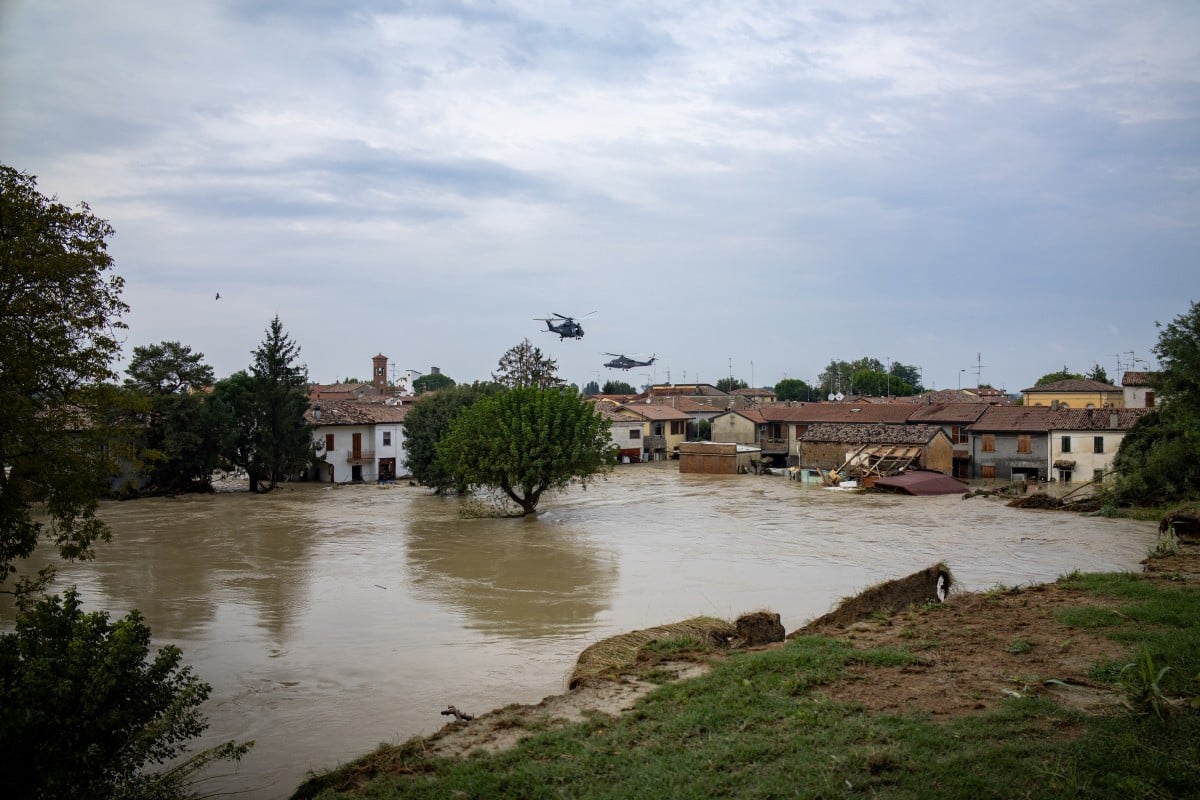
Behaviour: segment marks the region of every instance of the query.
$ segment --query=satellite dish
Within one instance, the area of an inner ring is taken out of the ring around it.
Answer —
[[[835,394],[831,392],[832,393],[828,393],[827,400],[832,401],[835,399]]]
[[[839,392],[834,395],[834,399],[835,399],[840,402],[841,401],[845,398],[844,394],[840,392]]]

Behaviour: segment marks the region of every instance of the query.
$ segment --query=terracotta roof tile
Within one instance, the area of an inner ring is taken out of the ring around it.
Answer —
[[[1101,408],[1097,409],[1060,409],[1054,412],[1049,421],[1049,430],[1129,430],[1140,418],[1154,409],[1136,408],[1128,409]]]
[[[1111,384],[1089,379],[1066,379],[1028,388],[1022,390],[1023,393],[1043,393],[1052,392],[1056,393],[1067,392],[1118,392],[1122,391],[1120,387]]]
[[[973,423],[987,410],[989,404],[982,402],[964,402],[958,403],[919,405],[908,418],[908,423],[938,423],[942,424],[965,423]]]
[[[1047,406],[989,406],[982,416],[971,427],[972,432],[1045,432],[1049,429],[1050,416],[1056,412]]]

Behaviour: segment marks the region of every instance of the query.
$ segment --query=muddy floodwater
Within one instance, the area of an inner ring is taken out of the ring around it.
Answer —
[[[77,583],[87,605],[117,614],[140,608],[159,643],[174,643],[214,693],[205,708],[212,725],[203,743],[252,738],[258,743],[234,773],[212,778],[203,790],[257,798],[286,798],[309,771],[331,768],[386,742],[397,743],[441,728],[448,703],[475,714],[511,703],[530,703],[562,691],[578,652],[605,636],[706,614],[727,618],[762,607],[778,611],[789,632],[869,585],[945,561],[966,590],[1048,581],[1071,571],[1135,570],[1156,537],[1153,523],[1011,509],[994,500],[845,493],[795,483],[778,476],[679,476],[675,463],[623,466],[605,480],[544,499],[536,519],[471,518],[466,499],[436,497],[417,487],[301,485],[268,495],[225,494],[105,504],[103,512],[115,534],[93,563],[62,568],[60,585]],[[11,627],[12,609],[4,607],[0,624]]]

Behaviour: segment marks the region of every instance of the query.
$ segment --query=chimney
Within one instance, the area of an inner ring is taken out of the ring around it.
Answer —
[[[1114,411],[1111,411],[1109,417],[1109,429],[1115,430],[1119,428],[1119,414]]]

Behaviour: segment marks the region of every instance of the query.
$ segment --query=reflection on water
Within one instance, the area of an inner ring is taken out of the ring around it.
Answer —
[[[946,560],[965,589],[1050,580],[1065,572],[1134,569],[1156,537],[1153,524],[1010,509],[994,501],[836,493],[772,477],[682,476],[671,463],[623,467],[597,484],[543,500],[543,511],[534,519],[469,519],[460,517],[461,499],[433,497],[420,488],[299,486],[266,496],[218,495],[107,504],[102,511],[115,533],[94,563],[64,567],[61,584],[77,583],[87,604],[119,614],[138,607],[161,643],[177,643],[198,675],[215,687],[206,710],[213,725],[202,745],[234,738],[258,741],[237,772],[206,784],[205,791],[241,791],[254,798],[287,797],[307,770],[331,768],[386,741],[397,741],[441,727],[446,704],[477,713],[512,702],[533,702],[562,689],[578,652],[603,636],[704,614],[729,617],[761,607],[776,610],[790,631],[873,583]],[[0,621],[11,625],[11,608],[0,607]]]
[[[415,518],[407,522],[405,544],[412,589],[417,598],[465,612],[472,628],[507,636],[529,638],[585,632],[607,605],[616,580],[617,565],[614,559],[602,555],[585,539],[565,534],[551,526],[540,525],[533,519],[515,525],[513,520],[472,520]]]

